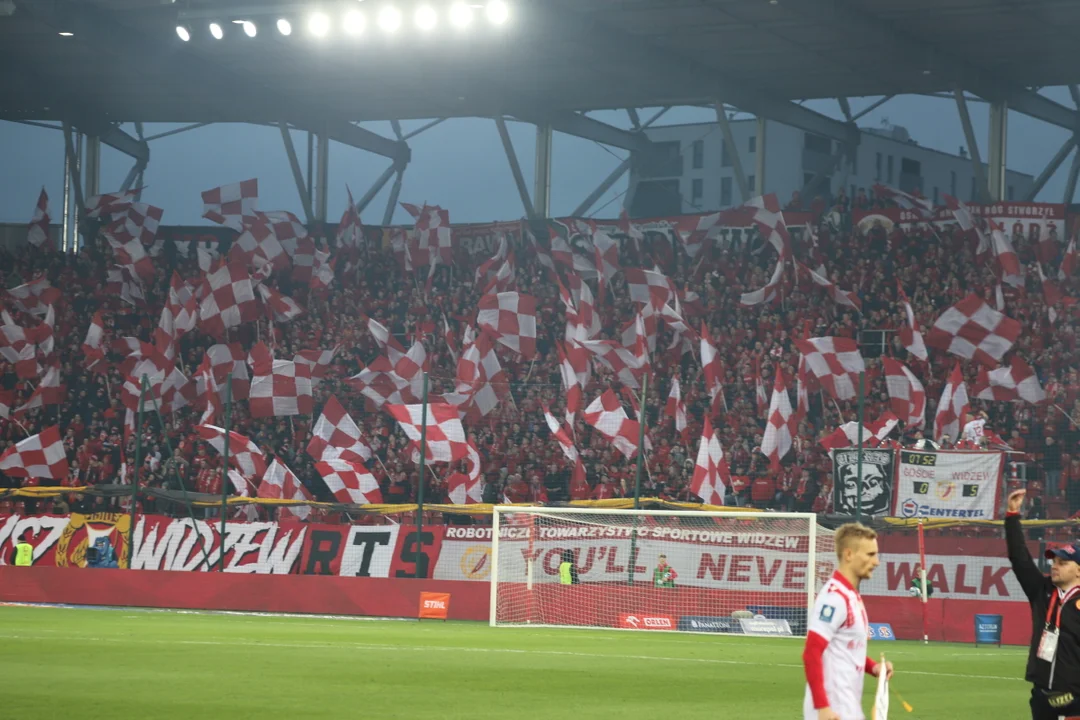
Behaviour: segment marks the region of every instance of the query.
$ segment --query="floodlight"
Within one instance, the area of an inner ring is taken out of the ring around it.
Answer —
[[[289,36],[292,32],[292,28],[291,24],[289,20],[285,18],[278,18],[276,25],[277,29],[281,35],[285,36]]]
[[[318,37],[324,37],[329,32],[330,26],[330,21],[328,16],[321,12],[315,12],[309,17],[308,28],[311,33]]]
[[[250,21],[243,21],[241,25],[245,34],[250,38],[254,38],[257,33],[257,29],[254,23]]]
[[[177,35],[181,41],[185,42],[189,42],[191,38],[190,30],[187,26],[183,25],[176,25],[176,31]]]
[[[429,31],[433,29],[437,22],[437,15],[435,10],[429,5],[421,5],[415,12],[414,20],[418,28],[424,31]]]
[[[74,35],[75,34],[69,31],[60,31],[57,35],[64,37],[73,37]]]
[[[489,0],[486,6],[486,14],[488,19],[492,24],[501,25],[505,23],[509,17],[509,8],[504,0]]]
[[[458,28],[465,28],[471,24],[473,16],[473,12],[472,7],[464,2],[456,2],[450,7],[449,14],[451,24]]]
[[[360,12],[355,10],[349,10],[344,17],[343,26],[346,33],[351,36],[355,36],[359,35],[364,31],[366,23],[364,15]]]
[[[221,40],[224,36],[224,32],[223,28],[219,23],[215,22],[211,22],[209,25],[209,30],[214,39]]]
[[[394,33],[400,28],[402,21],[402,14],[397,8],[391,5],[386,5],[379,11],[378,18],[378,25],[385,33]]]

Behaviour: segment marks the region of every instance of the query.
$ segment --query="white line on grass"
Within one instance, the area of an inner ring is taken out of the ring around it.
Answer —
[[[630,660],[679,662],[766,667],[803,668],[802,664],[780,663],[769,663],[711,658],[689,658],[637,655],[590,653],[568,651],[504,648],[415,645],[409,646],[361,643],[278,643],[247,641],[195,640],[159,640],[105,637],[89,637],[79,635],[74,639],[97,642],[191,645],[206,646],[269,647],[296,649],[342,649],[427,652],[437,651],[516,654],[578,657],[597,659],[626,659]],[[900,670],[906,675],[932,676],[965,679],[1025,681],[1020,677],[1015,677]],[[18,640],[55,640],[69,642],[74,638],[68,637],[0,634],[2,638]]]

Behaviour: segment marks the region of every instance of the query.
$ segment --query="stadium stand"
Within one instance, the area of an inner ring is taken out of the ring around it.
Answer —
[[[228,339],[247,350],[264,341],[278,358],[340,346],[323,380],[314,389],[314,413],[286,417],[253,417],[248,401],[232,403],[232,428],[290,467],[314,500],[335,501],[306,449],[313,423],[332,394],[344,405],[377,455],[368,465],[387,504],[415,501],[419,471],[401,427],[346,381],[377,360],[382,352],[364,321],[367,316],[383,324],[405,349],[418,337],[426,348],[433,394],[453,391],[457,350],[482,294],[474,273],[492,251],[471,254],[455,246],[452,265],[438,265],[426,288],[427,266],[406,271],[389,233],[368,227],[359,248],[346,248],[330,237],[334,276],[329,288],[315,289],[295,272],[276,271],[263,285],[297,301],[305,311],[287,323],[262,317],[231,330]],[[757,407],[756,379],[783,375],[793,403],[800,355],[793,340],[806,336],[857,337],[860,316],[806,279],[786,275],[775,303],[742,308],[739,295],[765,286],[777,258],[756,231],[742,241],[708,241],[696,260],[664,241],[623,242],[619,262],[623,268],[661,269],[684,293],[683,313],[690,327],[706,326],[720,354],[726,404],[712,417],[731,469],[727,504],[828,513],[833,499],[829,455],[818,443],[855,414],[855,400],[836,402],[816,392],[778,469],[760,451],[766,419]],[[58,423],[71,469],[66,480],[36,480],[0,475],[0,514],[89,512],[123,507],[123,497],[72,492],[53,498],[18,497],[3,490],[36,485],[92,487],[129,483],[136,439],[123,434],[125,376],[114,344],[123,336],[151,342],[175,272],[182,278],[199,278],[199,253],[160,242],[143,288],[144,300],[124,301],[125,283],[105,282],[115,261],[103,224],[75,255],[31,246],[1,258],[9,289],[43,276],[61,293],[55,304],[55,350],[65,394],[62,402],[21,412],[41,378],[21,379],[7,355],[0,366],[10,417],[0,419],[0,450]],[[928,428],[955,358],[934,350],[926,363],[907,353],[897,332],[906,322],[897,287],[903,286],[924,335],[944,309],[974,292],[993,306],[1000,284],[992,263],[976,260],[976,236],[953,225],[935,232],[928,224],[861,229],[853,224],[853,212],[893,207],[891,201],[862,190],[852,200],[841,194],[830,206],[820,197],[807,207],[795,197],[785,209],[813,212],[814,234],[792,228],[795,259],[812,268],[824,263],[831,282],[862,297],[865,328],[883,331],[881,352],[867,351],[867,419],[876,418],[890,408],[879,354],[904,361],[926,386]],[[548,502],[626,497],[633,494],[634,464],[577,413],[574,428],[588,483],[575,485],[562,449],[545,424],[543,407],[562,419],[566,402],[556,346],[565,326],[558,288],[531,242],[514,240],[516,290],[537,298],[536,359],[529,362],[500,343],[494,348],[509,383],[495,389],[501,400],[488,416],[465,425],[479,451],[485,502]],[[1050,402],[1037,405],[972,400],[972,409],[986,411],[990,427],[1014,449],[1009,466],[1010,484],[1028,484],[1032,517],[1064,518],[1080,512],[1080,358],[1075,275],[1060,280],[1054,325],[1034,267],[1039,249],[1020,233],[1011,240],[1027,273],[1020,288],[1003,286],[1006,313],[1025,328],[1013,350],[1034,368]],[[710,402],[696,348],[682,354],[665,323],[652,359],[656,380],[645,401],[651,444],[642,496],[696,503],[690,488],[697,443]],[[145,461],[135,472],[143,488],[220,494],[222,458],[196,432],[203,401],[165,413],[167,445],[152,421],[143,426]],[[637,314],[622,273],[618,273],[597,305],[602,338],[614,338]],[[217,342],[200,325],[179,340],[178,363],[193,381],[206,349]],[[97,312],[103,317],[106,372],[89,369],[83,339]],[[663,410],[674,378],[678,378],[689,425],[682,434]],[[151,493],[140,500],[140,512],[181,515],[187,511],[172,495]],[[426,501],[449,503],[445,464],[426,473]],[[621,395],[623,386],[613,373],[598,366],[585,396],[586,405],[607,386]],[[315,507],[306,520],[328,524],[350,520],[341,508]],[[13,323],[29,329],[42,320],[9,304]],[[274,507],[239,508],[239,517],[274,519]],[[1055,278],[1065,249],[1040,259]],[[978,383],[976,363],[964,363],[968,389]],[[922,437],[902,429],[893,436],[907,446]],[[247,492],[254,496],[261,478],[251,474]],[[379,516],[361,515],[359,522],[384,522]],[[426,522],[444,522],[442,513],[431,513]],[[444,327],[448,326],[456,348],[448,347]],[[195,510],[214,518],[215,507]],[[453,469],[467,473],[464,460]]]

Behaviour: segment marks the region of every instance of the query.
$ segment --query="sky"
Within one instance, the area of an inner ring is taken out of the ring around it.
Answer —
[[[200,191],[254,177],[260,182],[260,210],[289,210],[302,217],[302,207],[278,128],[226,123],[209,126],[150,142],[151,158],[146,174],[143,201],[163,208],[165,225],[203,225]],[[413,157],[406,170],[400,198],[402,202],[437,204],[449,210],[452,223],[519,219],[525,214],[493,119],[465,118],[448,120],[409,140]],[[59,222],[63,183],[63,141],[58,131],[0,120],[0,223],[28,223],[41,188],[47,188],[55,222]],[[626,157],[627,152],[556,132],[553,143],[551,215],[566,216]],[[859,120],[860,127],[878,127],[883,123],[904,126],[919,145],[955,154],[966,143],[954,100],[927,96],[902,96],[891,100]],[[1009,111],[1007,165],[1012,170],[1038,175],[1067,137],[1067,130]],[[389,164],[388,159],[331,142],[329,169],[330,187],[328,218],[336,222],[346,206],[346,184],[358,199]],[[527,185],[532,188],[535,157],[535,127],[511,121],[508,126]],[[118,190],[133,160],[102,145],[101,190]],[[627,185],[626,175],[590,211],[594,217],[617,217]],[[680,107],[666,113],[658,125],[716,121],[712,109]],[[988,104],[969,101],[974,132],[984,161],[988,146]],[[1070,161],[1065,161],[1037,199],[1046,202],[1062,202]],[[388,183],[361,216],[365,224],[380,224],[392,183]],[[631,125],[624,111],[591,112],[589,116],[624,129]],[[817,100],[804,103],[807,107],[840,120],[843,116],[835,100]],[[1073,107],[1066,88],[1043,88],[1042,93],[1068,107]],[[302,168],[306,168],[306,133],[292,133]],[[388,122],[364,123],[364,127],[387,137],[394,137]],[[150,123],[143,128],[147,137],[178,126]],[[854,114],[879,98],[851,98]],[[394,224],[412,223],[399,205],[393,217]],[[416,120],[401,123],[406,134],[428,122]],[[656,110],[638,109],[643,121]],[[132,125],[123,128],[134,136]]]

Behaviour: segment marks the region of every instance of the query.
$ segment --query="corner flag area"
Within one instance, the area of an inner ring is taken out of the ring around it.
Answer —
[[[784,719],[802,717],[802,639],[550,629],[494,629],[479,624],[111,609],[107,610],[0,606],[0,666],[4,680],[3,717],[33,720],[63,716],[77,719],[226,717],[258,719],[324,717],[414,718],[575,718]],[[870,655],[885,654],[897,666],[893,687],[914,709],[907,714],[894,694],[892,715],[915,720],[977,720],[1022,717],[1029,688],[1022,678],[1026,649],[873,641]],[[867,679],[864,703],[868,717],[875,681]]]

